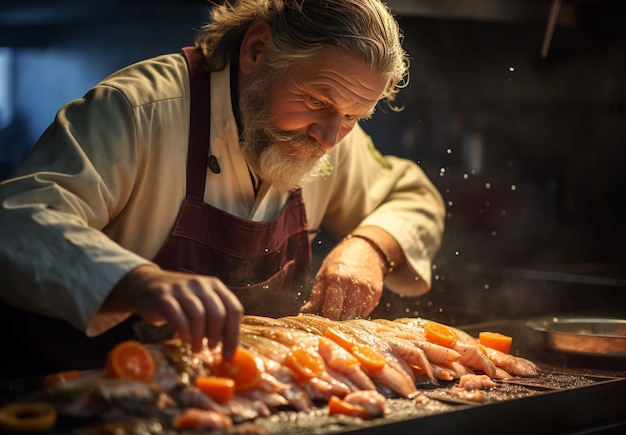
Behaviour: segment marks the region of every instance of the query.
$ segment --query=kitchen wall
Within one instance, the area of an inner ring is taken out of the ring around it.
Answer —
[[[622,208],[625,184],[622,166],[626,159],[626,119],[624,115],[626,46],[626,35],[617,22],[626,17],[589,13],[578,17],[574,25],[556,27],[547,58],[540,57],[546,22],[481,20],[405,15],[399,17],[405,33],[405,47],[412,57],[411,80],[397,100],[406,109],[398,114],[380,106],[375,117],[363,125],[383,152],[397,154],[418,161],[442,193],[448,208],[447,230],[433,270],[433,290],[422,298],[406,300],[387,295],[377,313],[383,315],[422,315],[454,323],[568,311],[598,311],[626,315],[625,229]],[[66,2],[57,7],[47,6],[41,15],[0,15],[0,45],[11,49],[0,53],[0,59],[8,59],[9,91],[14,104],[11,122],[0,128],[0,178],[5,177],[36,141],[63,103],[80,96],[106,75],[123,66],[146,57],[174,51],[192,42],[194,31],[206,18],[207,8],[195,2],[133,2],[132,7],[119,2],[98,1],[88,10],[79,3]],[[333,242],[323,235],[316,247],[322,254]]]

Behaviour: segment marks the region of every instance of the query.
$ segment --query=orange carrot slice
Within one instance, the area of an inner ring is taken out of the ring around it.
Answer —
[[[455,332],[449,327],[445,325],[438,323],[432,322],[428,322],[424,324],[424,329],[425,337],[428,342],[440,345],[445,347],[452,348],[456,347],[457,337]]]
[[[371,419],[372,415],[364,408],[360,406],[349,403],[334,395],[329,398],[328,404],[328,411],[329,415],[343,415],[354,416],[359,417],[363,419]]]
[[[56,383],[62,382],[80,377],[80,372],[77,370],[66,370],[68,371],[63,371],[45,376],[43,382],[43,387],[47,387]]]
[[[252,389],[256,386],[260,379],[261,373],[256,361],[254,354],[245,348],[238,347],[235,352],[232,360],[222,360],[215,366],[215,376],[226,377],[234,380],[236,387],[236,391],[247,391]]]
[[[354,344],[353,340],[346,334],[335,328],[329,327],[323,332],[325,337],[332,340],[348,351],[351,349]]]
[[[498,350],[504,353],[509,353],[512,343],[512,337],[498,333],[494,332],[485,331],[479,333],[479,343],[487,347]]]
[[[371,372],[377,372],[383,369],[386,363],[384,356],[375,351],[369,347],[359,344],[355,344],[351,350],[352,355],[367,369]]]
[[[335,328],[329,327],[324,331],[324,336],[334,341],[353,355],[361,364],[365,368],[373,372],[380,371],[386,363],[384,356],[367,346],[359,343],[355,343],[353,339],[346,334]]]
[[[148,348],[139,342],[134,340],[127,340],[118,344],[109,351],[105,366],[107,374],[112,377],[148,382],[152,380],[154,376],[156,367],[154,359]]]
[[[220,403],[225,403],[232,399],[235,392],[236,386],[235,381],[232,379],[224,377],[212,376],[203,376],[196,378],[195,384],[201,391],[213,399]]]
[[[326,368],[325,362],[317,351],[299,345],[295,345],[291,347],[289,352],[285,361],[285,365],[290,368],[302,379],[309,379],[321,376],[324,372]]]

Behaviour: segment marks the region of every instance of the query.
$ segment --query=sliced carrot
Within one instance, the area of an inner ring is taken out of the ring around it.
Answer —
[[[351,337],[335,328],[329,327],[324,331],[324,336],[334,341],[353,355],[361,364],[364,367],[371,371],[376,372],[381,370],[386,363],[384,356],[367,346],[353,341]]]
[[[77,370],[69,370],[67,371],[63,371],[45,376],[43,382],[43,387],[47,387],[56,383],[62,382],[80,377],[80,372]]]
[[[494,332],[485,331],[479,333],[479,343],[487,347],[498,350],[505,353],[509,353],[512,343],[512,337],[502,334]]]
[[[235,381],[236,391],[246,391],[254,388],[260,380],[261,373],[254,354],[245,348],[238,347],[235,352],[231,360],[221,360],[216,366],[214,371],[216,376],[225,377],[229,378]]]
[[[106,371],[109,376],[119,378],[148,382],[152,380],[156,370],[154,358],[148,348],[139,342],[134,340],[127,340],[118,344],[109,351],[106,362]]]
[[[360,406],[349,403],[334,395],[329,398],[328,404],[328,411],[329,415],[345,415],[359,417],[363,419],[371,419],[372,415],[364,408]]]
[[[385,357],[379,353],[368,347],[364,345],[355,344],[351,351],[352,355],[361,363],[363,367],[367,369],[371,372],[377,372],[383,369],[386,363]]]
[[[424,329],[425,337],[428,342],[440,345],[445,347],[452,348],[456,347],[457,337],[455,332],[449,327],[445,325],[438,323],[429,321],[424,324]]]
[[[196,379],[195,384],[201,391],[213,399],[220,403],[228,402],[234,395],[236,387],[235,381],[232,379],[224,377],[212,376],[202,376],[197,378]]]
[[[329,327],[323,332],[325,337],[332,340],[348,351],[350,351],[352,347],[355,343],[348,335],[335,328]]]
[[[320,376],[324,373],[326,366],[324,361],[317,351],[299,345],[295,345],[291,347],[289,352],[285,361],[285,365],[293,370],[301,379],[309,379]]]

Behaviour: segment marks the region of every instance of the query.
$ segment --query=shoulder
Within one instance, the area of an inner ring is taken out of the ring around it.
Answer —
[[[107,87],[123,94],[131,106],[136,107],[152,103],[176,99],[186,99],[189,95],[189,80],[187,64],[181,53],[171,53],[140,61],[119,70],[100,82],[96,87]]]

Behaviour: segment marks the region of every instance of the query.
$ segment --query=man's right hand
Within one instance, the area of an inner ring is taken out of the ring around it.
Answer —
[[[102,313],[123,312],[135,313],[148,323],[156,325],[167,323],[178,333],[182,340],[190,343],[193,351],[201,351],[204,337],[211,346],[221,341],[223,356],[227,359],[232,358],[239,341],[240,325],[244,311],[243,307],[237,298],[225,285],[222,281],[215,277],[163,270],[152,265],[142,265],[129,272],[114,288],[101,308]]]

